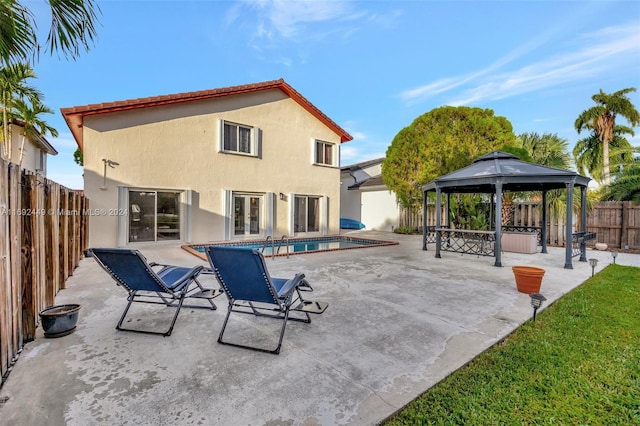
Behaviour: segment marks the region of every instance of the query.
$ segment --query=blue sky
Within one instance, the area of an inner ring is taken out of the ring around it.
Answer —
[[[82,189],[82,169],[74,164],[72,155],[76,145],[58,109],[64,107],[217,88],[283,78],[355,138],[341,146],[341,166],[384,156],[394,136],[421,114],[444,105],[490,108],[511,122],[517,135],[524,132],[555,133],[568,140],[571,148],[580,137],[572,125],[581,111],[594,105],[590,97],[601,89],[608,93],[629,87],[640,88],[640,1],[340,1],[244,0],[240,1],[100,1],[101,14],[97,40],[92,49],[73,62],[44,54],[34,66],[38,79],[31,82],[45,94],[45,103],[57,113],[47,121],[61,132],[59,138],[48,138],[60,154],[49,159],[48,177],[68,187]],[[45,3],[40,1],[28,1],[44,31]],[[640,109],[640,94],[636,92],[629,97]],[[640,147],[639,128],[631,143]]]

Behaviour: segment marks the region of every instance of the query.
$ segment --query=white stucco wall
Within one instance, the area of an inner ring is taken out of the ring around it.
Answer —
[[[361,221],[365,226],[366,230],[388,231],[390,232],[398,226],[399,211],[397,205],[396,198],[394,193],[385,188],[383,189],[362,191],[362,216]]]
[[[22,160],[21,168],[35,173],[39,173],[46,176],[47,155],[45,154],[41,156],[41,149],[37,146],[27,137],[24,141],[24,152]],[[22,146],[23,138],[22,133],[24,129],[20,126],[12,125],[11,140],[11,152],[8,160],[18,165],[20,161],[20,150]]]
[[[225,237],[223,201],[224,190],[276,194],[274,236],[294,234],[289,228],[289,199],[281,200],[278,193],[328,197],[328,234],[339,234],[340,196],[340,168],[313,165],[313,140],[318,139],[339,144],[341,138],[279,89],[207,100],[84,117],[84,169],[85,193],[90,201],[92,209],[118,213],[118,187],[153,189],[192,190],[194,195],[191,210],[191,242],[220,241]],[[261,136],[261,158],[219,152],[219,119],[260,128]],[[90,246],[116,246],[117,216],[100,214],[90,218]],[[103,183],[103,158],[120,163],[114,168],[107,168],[107,177]]]
[[[349,186],[355,184],[355,179],[348,173],[342,172],[341,175],[340,198],[340,217],[352,219],[360,221],[361,215],[361,194],[358,189],[352,190],[348,190]]]

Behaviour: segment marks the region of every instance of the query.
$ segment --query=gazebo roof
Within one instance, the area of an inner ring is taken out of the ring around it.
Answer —
[[[571,171],[538,165],[519,160],[517,156],[499,151],[494,151],[476,159],[471,165],[435,179],[422,187],[423,191],[433,191],[438,188],[445,193],[491,193],[495,192],[497,182],[502,181],[502,191],[539,191],[565,188],[572,183],[579,186],[587,186],[590,179]]]

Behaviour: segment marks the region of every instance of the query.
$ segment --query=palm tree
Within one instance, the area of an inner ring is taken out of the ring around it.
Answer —
[[[531,133],[524,133],[518,136],[518,140],[522,146],[529,154],[533,163],[555,168],[568,169],[571,164],[571,158],[568,152],[568,141],[560,137],[556,134],[545,133],[540,135],[532,131]]]
[[[24,155],[24,148],[27,137],[35,138],[39,136],[46,136],[47,133],[54,137],[58,137],[58,131],[39,117],[43,114],[53,114],[53,111],[42,103],[40,99],[32,104],[27,103],[23,99],[19,99],[14,102],[15,114],[15,118],[20,121],[23,126],[19,160],[18,163],[21,168]]]
[[[617,173],[614,181],[603,189],[603,193],[602,200],[631,201],[635,203],[640,203],[640,157],[636,157],[634,160],[629,162]],[[640,148],[633,148],[632,151],[640,152]]]
[[[573,150],[573,154],[578,172],[584,174],[586,172],[595,180],[599,183],[603,183],[603,158],[599,140],[594,129],[589,136],[578,141]],[[627,134],[631,136],[636,135],[631,127],[616,125],[613,132],[613,138],[610,144],[610,164],[621,166],[633,161],[632,146],[623,135]]]
[[[42,96],[40,92],[26,83],[28,79],[37,78],[30,65],[20,63],[10,65],[6,67],[0,68],[0,106],[2,109],[2,133],[4,145],[3,156],[9,158],[11,151],[11,139],[10,134],[11,124],[13,119],[12,114],[13,104],[18,98],[27,99],[35,104]]]
[[[520,136],[523,146],[530,154],[535,163],[545,166],[567,170],[571,165],[571,157],[568,151],[568,143],[567,139],[562,138],[555,134],[545,133],[541,136],[536,133],[525,133]],[[565,191],[559,190],[552,190],[547,192],[547,201],[551,215],[555,217],[560,217],[564,215],[566,211],[566,206]],[[576,196],[574,200],[579,199]]]
[[[97,15],[100,11],[94,0],[47,0],[51,13],[51,21],[45,49],[51,53],[56,52],[68,58],[74,59],[78,57],[81,49],[88,50],[97,34],[95,27],[97,20]],[[21,2],[17,0],[1,0],[0,5],[0,65],[5,66],[13,63],[28,62],[39,54],[42,46],[37,33],[37,26],[32,12]]]
[[[522,160],[549,167],[553,167],[563,169],[568,169],[571,164],[571,159],[568,151],[568,141],[560,137],[556,134],[545,133],[541,135],[535,132],[529,132],[517,135],[517,141],[520,146],[519,150],[524,150],[525,155],[518,155]],[[514,201],[518,198],[527,198],[533,194],[527,194],[511,192],[503,194],[501,214],[502,216],[502,225],[511,225],[514,221],[515,210]],[[561,206],[562,201],[558,196],[560,191],[550,191],[548,198],[553,213],[555,214],[563,209]],[[507,148],[507,150],[517,154],[518,149],[515,150]],[[535,193],[533,196],[538,197]]]
[[[608,185],[611,181],[610,174],[610,163],[609,146],[614,137],[615,121],[618,115],[626,118],[632,127],[640,124],[640,114],[626,95],[628,93],[637,91],[635,88],[626,88],[610,94],[604,93],[601,89],[598,94],[593,95],[592,99],[597,105],[582,112],[576,120],[574,125],[578,133],[584,130],[594,131],[597,138],[601,145],[598,150],[591,151],[591,156],[596,156],[597,151],[602,151],[603,179],[604,183]]]

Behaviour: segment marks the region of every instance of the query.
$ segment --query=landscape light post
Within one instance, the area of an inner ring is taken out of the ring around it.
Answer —
[[[596,265],[597,267],[598,259],[593,258],[589,258],[591,259],[588,259],[589,263],[592,268],[592,277],[594,276],[594,272]]]
[[[546,299],[542,294],[538,293],[532,293],[534,294],[530,294],[531,301],[531,305],[533,308],[533,320],[535,323],[537,310],[541,307],[543,303]]]

